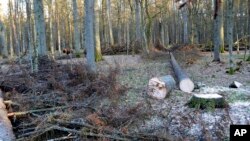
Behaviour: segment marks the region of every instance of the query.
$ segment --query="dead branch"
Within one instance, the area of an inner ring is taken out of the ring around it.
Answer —
[[[20,112],[16,112],[8,113],[8,117],[13,117],[24,116],[28,114],[40,112],[52,111],[60,109],[65,109],[70,107],[72,106],[60,106],[62,107],[57,107],[42,109],[32,110]]]

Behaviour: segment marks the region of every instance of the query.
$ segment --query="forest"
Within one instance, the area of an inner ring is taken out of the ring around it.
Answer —
[[[121,140],[164,141],[233,140],[230,136],[230,125],[250,125],[250,0],[0,0],[0,141],[28,141],[54,141],[69,140],[76,141],[87,140],[106,141]]]

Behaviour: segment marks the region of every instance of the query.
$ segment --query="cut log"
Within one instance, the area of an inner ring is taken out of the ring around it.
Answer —
[[[170,53],[171,59],[171,63],[175,74],[178,80],[179,84],[180,91],[181,89],[183,92],[187,92],[188,93],[192,92],[194,88],[194,84],[190,78],[188,76],[185,71],[181,69],[181,68],[178,64],[172,53]]]
[[[223,96],[222,96],[218,94],[194,94],[193,96],[187,104],[190,108],[205,109],[222,108],[226,108],[228,105]]]
[[[171,75],[165,75],[167,76],[159,77],[160,78],[156,77],[155,77],[149,80],[148,87],[148,95],[154,98],[159,99],[164,99],[169,92],[175,88],[176,83],[174,79]]]
[[[243,85],[239,82],[235,81],[232,81],[234,82],[230,84],[229,87],[230,88],[238,88],[242,86]]]
[[[8,118],[7,114],[6,107],[3,100],[2,92],[0,89],[0,140],[3,141],[11,141],[15,140],[15,136],[14,136],[11,123],[9,119]]]

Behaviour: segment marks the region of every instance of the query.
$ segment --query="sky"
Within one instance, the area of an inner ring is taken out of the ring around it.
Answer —
[[[0,10],[1,14],[7,14],[8,8],[8,0],[0,0]]]

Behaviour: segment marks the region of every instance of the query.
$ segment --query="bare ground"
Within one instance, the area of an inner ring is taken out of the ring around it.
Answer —
[[[48,73],[49,76],[42,74],[38,76],[26,75],[33,79],[29,79],[20,77],[16,80],[20,73],[26,72],[17,65],[9,65],[2,67],[2,79],[5,80],[10,68],[15,75],[10,77],[12,83],[19,83],[25,80],[26,85],[34,86],[33,90],[40,90],[24,94],[14,91],[6,93],[5,98],[23,104],[22,107],[14,108],[16,107],[9,108],[9,113],[16,110],[23,111],[52,107],[60,107],[58,109],[50,110],[43,112],[35,112],[24,116],[25,118],[17,118],[17,122],[12,120],[16,135],[21,140],[42,140],[55,138],[64,136],[66,139],[79,140],[117,139],[118,140],[228,140],[230,124],[250,124],[250,66],[249,62],[242,62],[239,70],[233,75],[229,75],[225,73],[228,66],[226,53],[222,55],[224,63],[220,63],[212,62],[212,58],[209,53],[201,54],[199,51],[187,51],[175,52],[177,60],[186,71],[195,83],[202,83],[206,85],[196,90],[193,93],[217,93],[223,95],[229,103],[229,107],[222,109],[201,110],[187,107],[186,104],[192,96],[192,94],[184,93],[177,89],[173,91],[163,100],[157,100],[150,98],[147,94],[147,83],[150,78],[164,75],[173,74],[169,60],[168,54],[155,54],[148,57],[138,55],[134,56],[119,55],[117,56],[105,56],[103,61],[98,63],[98,71],[106,75],[95,78],[89,77],[87,73],[81,73],[85,68],[74,67],[84,64],[85,60],[81,59],[65,60],[56,61],[60,64],[66,64],[60,69],[53,69],[54,73]],[[227,88],[232,81],[238,81],[242,83],[243,87],[236,89]],[[113,71],[109,76],[110,68],[118,68],[120,73],[116,76],[117,71]],[[236,62],[239,62],[242,55],[235,55]],[[73,62],[73,72],[69,71],[69,65]],[[66,81],[65,78],[70,80],[70,84]],[[81,82],[77,77],[81,76]],[[61,72],[62,69],[68,72]],[[37,83],[35,78],[39,78]],[[126,90],[122,89],[125,85]],[[77,74],[76,78],[73,74]],[[86,79],[90,81],[82,81]]]

